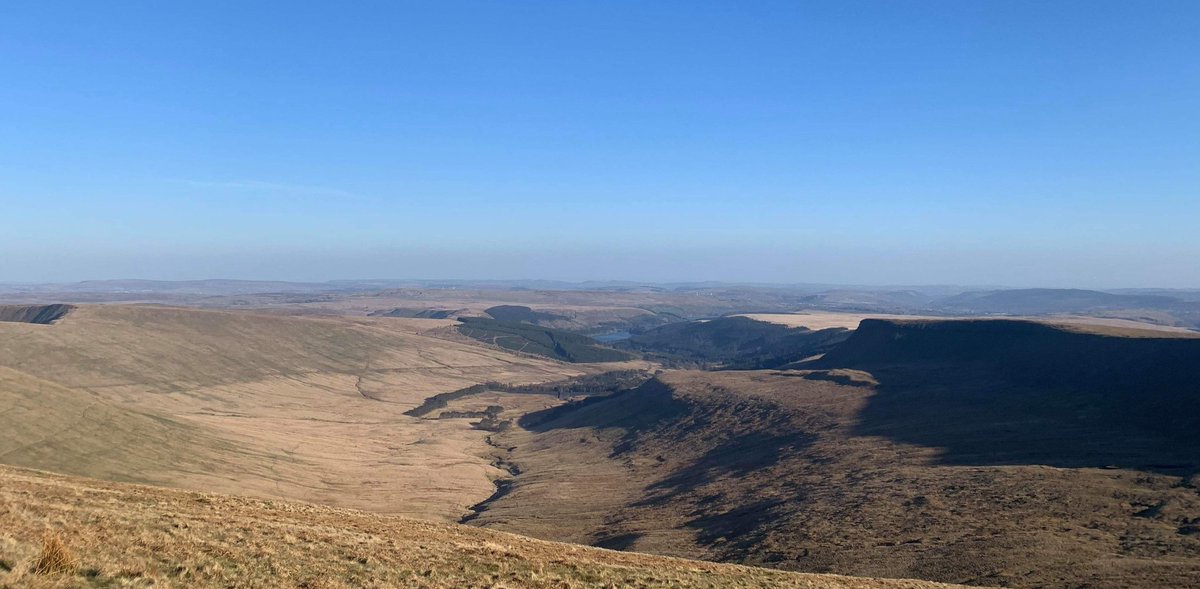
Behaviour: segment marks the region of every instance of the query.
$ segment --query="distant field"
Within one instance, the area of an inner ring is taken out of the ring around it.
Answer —
[[[790,313],[759,313],[738,315],[761,321],[816,330],[837,327],[855,329],[863,319],[932,320],[946,320],[954,317],[945,317],[872,313],[851,313],[816,311]],[[1200,336],[1200,332],[1185,328],[1168,326],[1125,319],[1067,315],[1060,316],[1004,317],[1008,319],[1025,319],[1053,324],[1082,328],[1088,331],[1101,331],[1105,328],[1117,329],[1120,335],[1135,335],[1138,330],[1170,333],[1188,336]]]
[[[737,315],[760,321],[785,325],[792,327],[803,327],[814,330],[842,327],[842,328],[855,329],[863,318],[890,318],[903,319],[928,318],[923,316],[894,315],[886,314],[867,314],[813,311],[813,312],[779,313],[754,313]]]
[[[163,587],[293,587],[335,589],[355,587],[413,587],[435,589],[502,587],[554,588],[617,587],[868,589],[932,589],[943,585],[917,581],[879,580],[793,573],[659,557],[546,542],[477,528],[431,523],[320,506],[109,483],[0,467],[0,586],[40,588]],[[61,539],[61,544],[48,551],[42,543],[50,535]]]

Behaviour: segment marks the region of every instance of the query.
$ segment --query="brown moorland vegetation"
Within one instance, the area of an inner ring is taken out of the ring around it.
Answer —
[[[618,552],[547,542],[493,531],[313,505],[103,482],[0,466],[0,588],[133,587],[243,588],[290,587],[339,589],[353,587],[494,588],[675,587],[688,588],[933,589],[944,585],[919,581],[880,580],[793,573]]]
[[[514,354],[480,344],[436,337],[454,321],[386,318],[294,317],[243,312],[123,305],[81,305],[51,325],[0,322],[0,462],[114,480],[312,501],[333,505],[454,521],[494,491],[492,480],[506,473],[489,464],[486,435],[463,420],[423,420],[403,414],[431,395],[489,381],[517,384],[551,381],[608,369],[595,365],[573,365]]]

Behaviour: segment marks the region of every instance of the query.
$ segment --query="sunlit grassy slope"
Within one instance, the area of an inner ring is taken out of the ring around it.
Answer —
[[[113,480],[310,501],[332,505],[456,521],[471,506],[493,493],[492,479],[502,474],[490,464],[483,432],[472,430],[466,421],[421,420],[403,414],[429,396],[482,382],[526,383],[559,380],[592,369],[517,355],[480,344],[438,337],[438,330],[448,331],[452,321],[381,318],[299,317],[259,313],[126,305],[82,305],[50,325],[0,322],[0,463]]]

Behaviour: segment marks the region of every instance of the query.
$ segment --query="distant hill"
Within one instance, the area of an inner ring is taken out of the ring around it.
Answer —
[[[538,355],[574,363],[603,362],[614,362],[632,359],[632,354],[603,346],[595,340],[586,336],[555,329],[537,326],[527,323],[508,322],[476,317],[462,317],[459,331],[464,335],[488,343],[519,352]]]
[[[937,298],[920,290],[835,289],[804,296],[801,301],[805,307],[817,308],[833,310],[886,312],[897,311],[901,312],[925,308]]]
[[[463,310],[427,308],[393,308],[389,310],[382,310],[369,313],[370,316],[430,319],[446,319],[451,318]]]
[[[511,322],[520,322],[537,323],[545,321],[550,322],[570,319],[562,315],[535,311],[529,307],[517,305],[500,305],[491,307],[485,310],[487,314],[498,321]]]
[[[1085,313],[1100,310],[1131,309],[1165,309],[1179,307],[1183,302],[1170,296],[1139,294],[1115,294],[1091,290],[1069,289],[1017,289],[968,292],[938,300],[933,304],[936,309],[949,313],[1032,315],[1062,313]]]
[[[849,334],[849,330],[838,328],[815,331],[759,321],[744,317],[735,316],[665,325],[631,337],[621,345],[642,352],[696,362],[743,369],[774,368],[823,352],[844,340]]]

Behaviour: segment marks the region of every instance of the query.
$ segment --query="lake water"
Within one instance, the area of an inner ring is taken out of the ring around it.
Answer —
[[[621,331],[602,335],[593,336],[593,339],[603,343],[609,343],[629,339],[632,335],[626,331]]]

